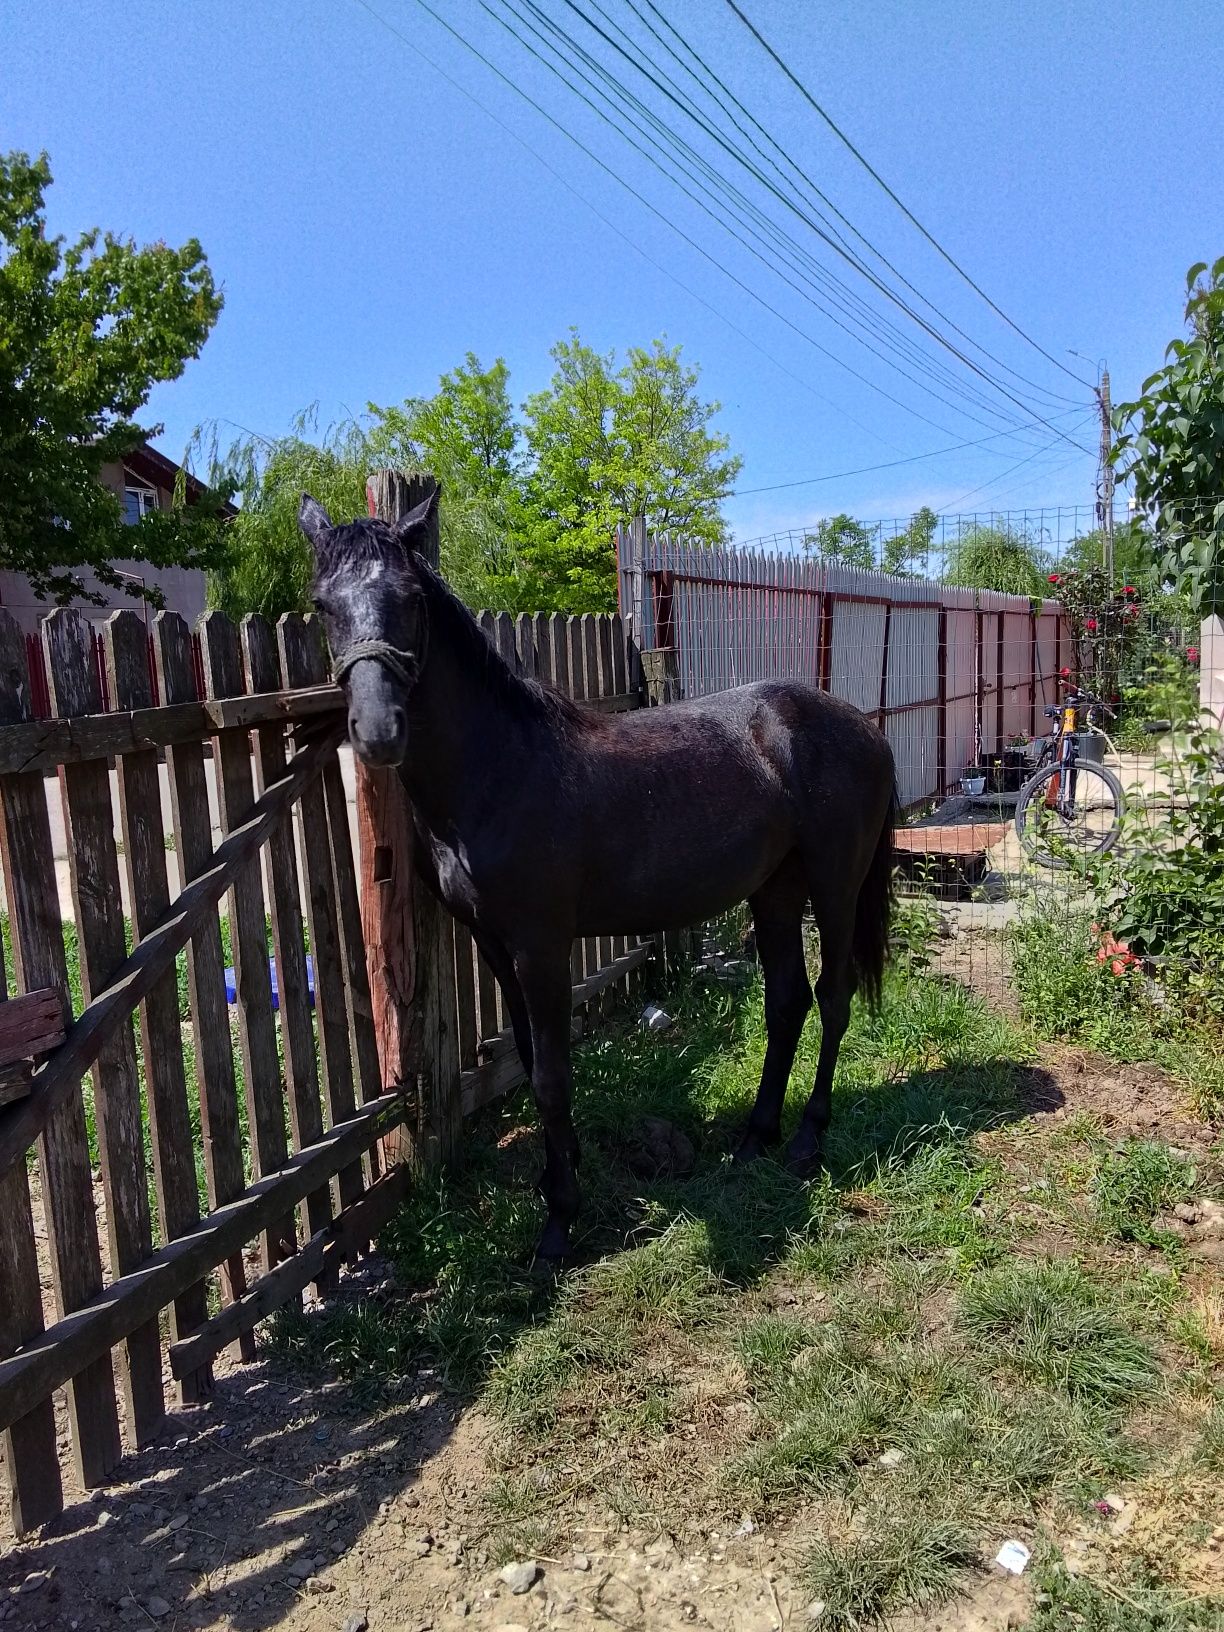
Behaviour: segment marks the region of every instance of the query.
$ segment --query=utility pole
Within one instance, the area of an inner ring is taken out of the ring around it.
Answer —
[[[1098,484],[1098,520],[1102,538],[1102,563],[1109,585],[1113,585],[1114,563],[1113,504],[1115,481],[1111,457],[1111,414],[1110,379],[1108,369],[1103,369],[1101,381],[1095,392],[1099,406],[1101,429],[1100,452],[1100,472]]]

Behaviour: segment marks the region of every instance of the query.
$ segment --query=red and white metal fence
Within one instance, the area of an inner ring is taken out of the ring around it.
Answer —
[[[1009,737],[1038,735],[1043,728],[1042,706],[1056,700],[1059,671],[1071,647],[1057,603],[900,577],[801,555],[706,547],[646,533],[640,523],[618,535],[620,605],[642,652],[669,652],[675,692],[692,698],[756,680],[802,678],[846,699],[877,719],[895,749],[901,798],[907,807],[948,791],[968,765],[1003,748]]]

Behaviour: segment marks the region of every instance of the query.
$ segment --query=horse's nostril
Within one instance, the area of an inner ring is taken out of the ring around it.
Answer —
[[[406,719],[404,711],[400,706],[393,706],[389,712],[392,731],[396,743],[402,740],[406,729]]]

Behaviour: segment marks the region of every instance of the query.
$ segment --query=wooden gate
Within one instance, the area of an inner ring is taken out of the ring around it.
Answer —
[[[9,962],[0,972],[0,1431],[16,1533],[47,1521],[64,1505],[64,1473],[57,1453],[56,1394],[65,1408],[76,1484],[93,1488],[162,1427],[168,1393],[189,1402],[210,1392],[212,1360],[228,1345],[250,1357],[258,1321],[363,1252],[410,1182],[415,1157],[452,1148],[460,1120],[522,1079],[496,986],[465,931],[443,915],[436,936],[414,954],[428,969],[433,1025],[414,1055],[380,1060],[368,970],[381,971],[377,928],[389,915],[376,893],[407,859],[364,856],[365,900],[355,864],[342,706],[314,620],[206,617],[199,628],[202,686],[192,656],[192,633],[175,613],[155,618],[152,673],[144,619],[116,612],[100,632],[111,712],[107,713],[88,624],[74,611],[52,613],[41,632],[54,718],[35,719],[24,636],[0,610],[0,812]],[[484,615],[485,632],[509,659],[602,709],[637,706],[620,619]],[[628,981],[649,955],[650,945],[608,937],[577,943],[573,957],[575,1008]]]

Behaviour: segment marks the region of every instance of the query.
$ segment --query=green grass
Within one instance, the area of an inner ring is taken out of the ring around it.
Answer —
[[[880,1517],[862,1532],[840,1542],[821,1540],[812,1550],[805,1574],[805,1585],[824,1606],[818,1625],[840,1632],[876,1623],[897,1610],[933,1610],[957,1592],[962,1570],[976,1562],[977,1550],[972,1529],[957,1520],[899,1513]]]
[[[1108,1290],[1071,1261],[1012,1260],[972,1279],[962,1291],[959,1316],[970,1334],[998,1342],[1006,1364],[1026,1379],[1064,1391],[1073,1400],[1104,1407],[1120,1407],[1146,1394],[1155,1384],[1159,1368],[1152,1345],[1134,1331],[1111,1301]]]
[[[1121,1238],[1150,1246],[1176,1244],[1177,1237],[1155,1228],[1156,1216],[1192,1195],[1197,1177],[1193,1162],[1156,1140],[1129,1140],[1106,1155],[1098,1170],[1095,1186],[1095,1200],[1103,1227]]]
[[[1084,1576],[1071,1574],[1055,1556],[1042,1561],[1034,1580],[1038,1603],[1023,1632],[1224,1632],[1224,1603],[1169,1588],[1140,1568],[1123,1569],[1122,1579],[1103,1584]]]
[[[383,1236],[399,1295],[278,1321],[281,1346],[376,1390],[426,1362],[498,1424],[486,1516],[492,1556],[566,1546],[572,1503],[556,1499],[557,1469],[606,1524],[699,1528],[746,1507],[765,1525],[801,1513],[814,1540],[799,1563],[805,1589],[826,1603],[825,1626],[864,1626],[906,1608],[923,1614],[951,1594],[1000,1536],[1060,1526],[1106,1492],[1155,1475],[1198,1420],[1194,1465],[1205,1478],[1224,1448],[1209,1401],[1219,1365],[1214,1328],[1190,1307],[1176,1256],[1148,1274],[1133,1255],[1162,1244],[1152,1221],[1199,1183],[1191,1165],[1154,1140],[1110,1144],[1092,1125],[1026,1125],[1021,1094],[1034,1044],[964,990],[915,969],[891,974],[878,1015],[856,1007],[837,1078],[827,1174],[801,1185],[770,1160],[738,1170],[726,1160],[755,1091],[765,1046],[760,986],[736,995],[694,984],[667,996],[676,1025],[661,1035],[614,1022],[575,1051],[575,1099],[585,1196],[578,1266],[558,1283],[533,1279],[526,1269],[541,1210],[531,1191],[539,1150],[526,1097],[492,1108],[469,1131],[466,1170],[418,1191]],[[639,1179],[622,1157],[640,1115],[663,1115],[692,1140],[696,1165],[685,1178]],[[797,1117],[816,1065],[816,1025],[802,1043],[786,1120]],[[1030,1191],[1062,1232],[1036,1237]]]
[[[1218,1028],[1184,1013],[1175,995],[1150,986],[1133,970],[1120,977],[1098,959],[1099,940],[1092,930],[1092,912],[1082,896],[1026,914],[1009,932],[1013,983],[1022,1014],[1041,1038],[1079,1043],[1123,1062],[1155,1062],[1188,1086],[1205,1117],[1218,1118],[1224,1111],[1224,1041]],[[1201,978],[1207,980],[1211,970],[1202,970]]]

